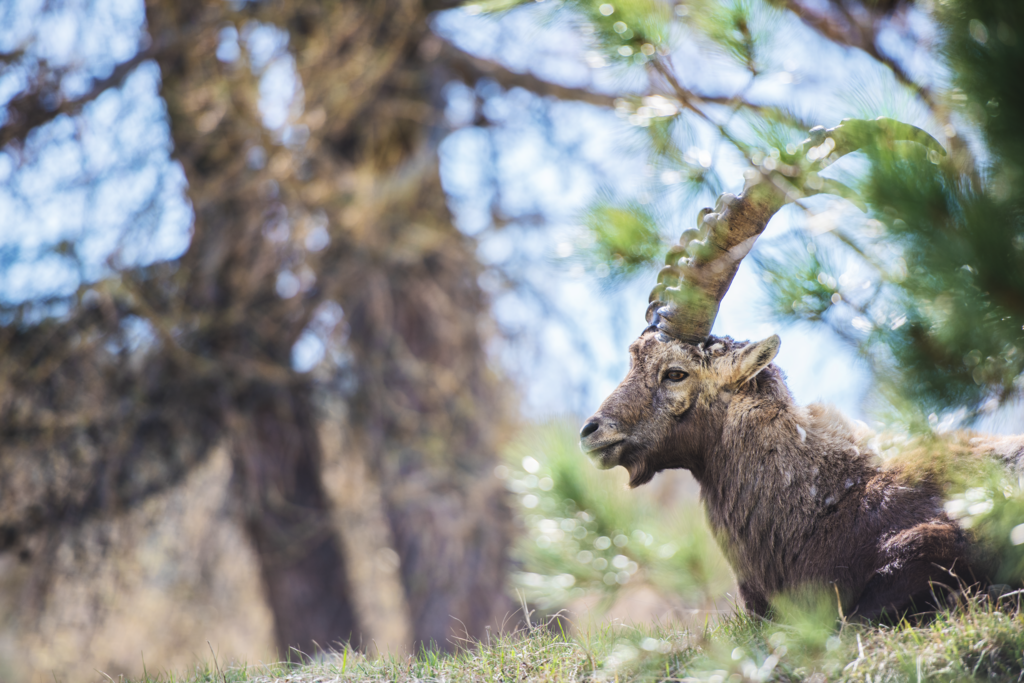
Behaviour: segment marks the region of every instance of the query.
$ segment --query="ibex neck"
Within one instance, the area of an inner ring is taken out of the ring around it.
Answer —
[[[777,550],[784,546],[789,553],[798,552],[812,535],[818,520],[836,509],[840,501],[867,479],[871,470],[869,458],[860,456],[850,424],[834,409],[816,405],[801,409],[793,406],[787,396],[774,400],[760,396],[736,396],[730,405],[720,446],[707,456],[705,469],[699,478],[710,523],[739,575],[745,567],[767,564],[756,571],[762,576],[784,575]]]

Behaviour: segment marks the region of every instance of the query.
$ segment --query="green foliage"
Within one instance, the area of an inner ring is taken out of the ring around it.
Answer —
[[[754,256],[754,261],[761,274],[762,280],[768,293],[773,315],[778,319],[790,322],[797,321],[821,321],[833,305],[841,301],[834,266],[826,263],[828,256],[819,254],[813,242],[801,236],[777,245],[772,249],[759,250]]]
[[[737,63],[752,73],[757,74],[766,67],[769,56],[766,52],[766,48],[773,38],[779,13],[767,3],[757,0],[698,0],[688,4],[686,15],[689,24]]]
[[[1013,0],[949,0],[938,4],[938,13],[947,32],[945,51],[953,71],[959,91],[952,94],[962,111],[979,125],[994,157],[992,182],[1002,185],[998,175],[1009,172],[1013,179],[997,189],[996,195],[1004,201],[1011,200],[1019,206],[1022,196],[1019,174],[1024,157],[1024,133],[1019,125],[1024,118],[1024,95],[1019,87],[1020,67],[1024,62],[1024,6]]]
[[[669,35],[668,22],[670,15],[670,5],[654,0],[585,0],[565,3],[583,17],[594,29],[594,36],[606,55],[615,62],[643,65],[659,50],[664,50]]]
[[[970,418],[983,408],[1020,397],[1024,367],[1024,179],[1019,169],[1024,168],[1024,99],[1020,95],[1019,74],[1024,62],[1024,12],[1018,2],[940,2],[937,15],[946,32],[945,53],[958,87],[948,94],[966,123],[964,133],[975,131],[985,144],[978,155],[983,167],[975,172],[962,145],[944,161],[916,145],[876,146],[868,150],[870,169],[860,191],[872,206],[878,235],[867,240],[864,251],[853,251],[848,244],[835,244],[836,251],[876,273],[876,293],[855,311],[870,322],[870,334],[857,339],[865,356],[872,359],[884,393],[903,410],[917,411],[919,415],[966,407]],[[806,269],[796,262],[791,269],[775,261],[774,270],[797,282],[806,281]],[[783,309],[794,285],[776,285],[771,292],[776,310]],[[821,321],[821,307],[809,306],[803,319]]]
[[[977,409],[986,399],[1008,400],[1020,390],[1014,383],[1024,370],[1024,304],[1024,241],[1019,249],[1014,243],[1024,239],[1016,208],[994,200],[990,192],[978,192],[948,166],[941,170],[929,162],[924,153],[887,154],[881,149],[872,154],[872,170],[864,192],[879,209],[875,214],[885,229],[886,245],[898,249],[907,275],[887,282],[892,306],[898,307],[906,325],[879,325],[868,344],[883,344],[891,353],[898,374],[891,377],[925,413],[964,405]]]
[[[991,564],[993,583],[1018,586],[1024,576],[1024,492],[1021,488],[1022,481],[1014,475],[1008,476],[1002,467],[992,466],[974,476],[963,479],[946,502],[947,514],[958,519],[961,526],[969,529],[982,542],[987,554],[986,560]]]
[[[1010,584],[1018,583],[1024,574],[1024,505],[1024,500],[1019,489],[1001,488],[984,492],[989,496],[980,500],[983,504],[991,502],[992,510],[983,516],[974,526],[976,533],[988,541],[998,564],[993,579],[999,583]]]
[[[657,53],[665,51],[670,34],[671,5],[655,0],[565,0],[563,4],[587,24],[588,33],[606,57],[613,63],[624,65],[644,65]],[[481,0],[467,4],[485,12],[502,12],[526,3],[528,0]]]
[[[642,205],[635,202],[622,207],[608,201],[592,206],[583,219],[591,237],[590,246],[583,255],[590,263],[608,265],[610,279],[614,281],[628,278],[640,272],[646,272],[653,263],[660,259],[664,247],[654,216]]]
[[[518,512],[525,528],[513,556],[521,570],[513,574],[513,582],[530,604],[552,613],[576,599],[596,595],[609,605],[624,586],[645,585],[662,594],[698,602],[722,595],[731,584],[731,576],[705,524],[703,515],[693,500],[670,512],[649,495],[627,489],[623,471],[598,472],[579,452],[574,428],[556,424],[542,428],[510,449],[507,467],[500,472],[518,501]]]

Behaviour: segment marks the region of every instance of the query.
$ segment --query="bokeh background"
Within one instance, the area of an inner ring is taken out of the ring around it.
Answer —
[[[776,216],[724,301],[714,332],[742,339],[782,334],[781,365],[798,402],[827,401],[882,430],[1022,432],[1024,248],[1019,87],[1024,15],[1015,2],[934,0],[651,0],[458,3],[441,0],[209,0],[8,0],[0,3],[0,680],[71,681],[186,667],[198,661],[268,661],[348,643],[371,654],[453,646],[565,610],[570,629],[603,620],[703,622],[735,607],[730,573],[703,524],[695,484],[685,472],[668,472],[635,492],[625,489],[625,473],[595,471],[576,448],[577,427],[626,372],[626,346],[643,328],[647,296],[665,249],[721,191],[739,192],[748,174],[779,174],[811,126],[886,115],[923,127],[949,151],[942,160],[902,146],[853,155],[829,170],[866,200],[866,211],[833,196],[804,197]]]

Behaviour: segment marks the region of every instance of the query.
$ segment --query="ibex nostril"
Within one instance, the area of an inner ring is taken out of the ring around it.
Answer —
[[[599,429],[600,425],[597,421],[590,421],[585,423],[581,430],[580,434],[580,438],[584,439],[595,432]]]

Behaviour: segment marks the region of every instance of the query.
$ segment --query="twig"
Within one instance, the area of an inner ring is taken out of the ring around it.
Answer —
[[[520,87],[541,96],[548,96],[564,100],[582,101],[598,106],[612,108],[617,97],[594,92],[583,88],[576,88],[559,85],[539,78],[529,73],[516,73],[496,62],[471,55],[445,41],[438,56],[462,79],[468,82],[474,82],[482,78],[490,78],[506,89]]]

